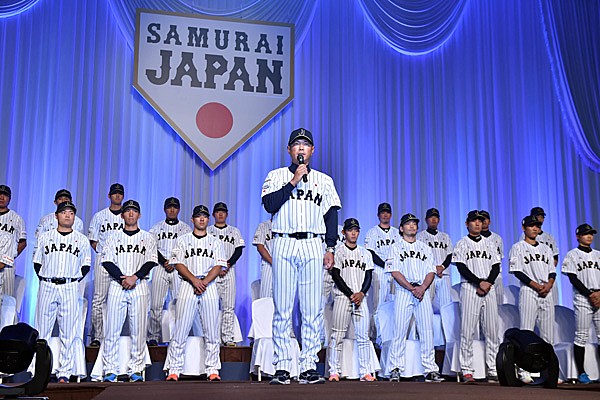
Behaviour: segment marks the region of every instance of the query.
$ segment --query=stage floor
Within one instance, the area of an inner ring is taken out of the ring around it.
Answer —
[[[260,382],[240,381],[208,382],[204,381],[182,382],[166,382],[155,381],[140,383],[92,383],[50,384],[44,395],[53,400],[112,400],[116,399],[139,400],[166,399],[195,400],[199,398],[222,399],[242,398],[246,400],[258,399],[262,400],[287,398],[304,399],[308,398],[333,400],[364,399],[388,399],[409,398],[450,400],[481,399],[538,400],[559,399],[563,400],[574,399],[598,399],[600,395],[600,384],[580,385],[563,384],[554,390],[535,387],[511,388],[489,383],[479,383],[472,385],[465,385],[454,382],[436,383],[403,382],[393,383],[385,381],[371,382],[345,381],[320,385],[300,385],[296,382],[285,386],[270,386],[267,381]]]

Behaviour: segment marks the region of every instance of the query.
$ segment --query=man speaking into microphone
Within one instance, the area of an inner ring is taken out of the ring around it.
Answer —
[[[322,317],[321,305],[323,266],[328,269],[333,268],[335,247],[337,240],[337,212],[342,206],[331,177],[311,168],[310,162],[315,149],[312,133],[301,127],[290,134],[287,150],[291,159],[291,166],[273,170],[267,175],[262,188],[262,202],[266,211],[273,215],[272,224],[273,294],[274,306],[273,327],[274,361],[277,370],[270,384],[289,384],[292,359],[290,334],[292,313],[296,291],[302,316],[301,326],[302,348],[299,363],[299,384],[317,384],[326,382],[316,371],[317,354],[320,349],[320,321]],[[328,247],[324,254],[322,245],[323,236]]]

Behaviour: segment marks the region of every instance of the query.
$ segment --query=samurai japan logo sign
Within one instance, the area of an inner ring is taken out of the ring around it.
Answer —
[[[216,168],[293,99],[294,63],[294,25],[209,17],[193,14],[186,14],[138,9],[136,22],[134,86],[142,95],[203,160],[212,169]]]

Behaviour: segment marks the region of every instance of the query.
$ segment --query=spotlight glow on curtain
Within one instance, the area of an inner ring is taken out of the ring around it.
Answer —
[[[0,3],[0,18],[5,18],[13,16],[21,13],[29,9],[35,5],[39,0],[2,0]]]

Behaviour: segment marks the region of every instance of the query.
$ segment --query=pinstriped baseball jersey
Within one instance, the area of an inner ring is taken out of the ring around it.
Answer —
[[[5,232],[0,231],[0,263],[4,264],[8,266],[14,266],[14,255],[16,251],[16,244],[13,239],[12,235]]]
[[[335,262],[334,266],[340,270],[340,276],[351,290],[354,294],[361,290],[366,271],[373,270],[374,267],[371,253],[362,246],[358,246],[351,250],[346,244],[341,244],[337,246],[335,254]],[[337,295],[343,295],[336,286],[335,290]]]
[[[58,224],[55,213],[49,213],[40,219],[34,235],[36,239],[43,233],[57,228]],[[75,215],[75,222],[74,220],[73,230],[84,234],[84,225],[82,219]]]
[[[88,240],[98,242],[96,249],[97,253],[101,254],[103,249],[104,243],[110,235],[116,231],[122,230],[124,226],[123,220],[120,213],[115,214],[108,207],[102,210],[101,210],[94,215],[90,224],[88,234]]]
[[[112,234],[104,244],[100,263],[111,262],[120,268],[121,272],[126,276],[130,276],[136,273],[144,263],[149,262],[158,263],[157,250],[157,244],[155,238],[149,232],[142,230],[130,236],[122,230]]]
[[[214,236],[208,234],[202,237],[198,237],[193,233],[188,233],[178,239],[173,249],[170,261],[170,264],[182,264],[186,266],[191,273],[197,277],[206,276],[211,269],[217,265],[223,267],[227,267],[227,261],[225,257],[222,242]]]
[[[553,235],[545,231],[542,231],[536,238],[536,239],[539,243],[547,245],[552,250],[553,256],[557,256],[559,255],[559,251],[558,246],[555,239]],[[524,240],[524,234],[521,234],[520,240]]]
[[[238,228],[228,225],[222,228],[220,228],[214,225],[210,225],[212,226],[207,227],[207,233],[216,237],[222,241],[223,246],[223,251],[225,259],[227,260],[234,254],[236,247],[245,247],[245,242]]]
[[[57,228],[43,233],[38,238],[37,245],[33,257],[33,262],[41,264],[39,276],[47,278],[82,278],[81,269],[82,266],[91,266],[91,254],[89,242],[85,235],[77,231],[73,231],[67,234],[59,233]]]
[[[452,263],[464,263],[473,274],[478,277],[484,279],[488,276],[491,271],[491,267],[495,264],[500,263],[500,257],[498,252],[498,248],[494,246],[493,242],[484,238],[476,242],[467,236],[459,240],[454,248],[452,259]],[[465,278],[461,275],[461,282],[468,282]]]
[[[483,238],[492,242],[494,247],[502,260],[504,257],[504,247],[503,240],[497,233],[493,232],[490,231],[491,235],[488,237],[483,236]]]
[[[433,255],[428,245],[418,240],[413,243],[410,243],[403,239],[400,240],[391,246],[386,264],[386,273],[390,273],[394,271],[398,271],[405,277],[408,282],[414,282],[422,284],[427,274],[431,272],[435,273],[436,269],[433,260]]]
[[[384,262],[388,257],[389,250],[392,245],[401,239],[398,228],[392,227],[386,230],[377,225],[367,231],[365,239],[365,248],[368,250],[373,250]]]
[[[576,248],[569,251],[563,261],[561,271],[564,275],[571,273],[576,274],[577,278],[589,289],[600,289],[600,251],[593,249],[589,254],[577,248]]]
[[[169,259],[178,238],[192,231],[191,227],[187,224],[179,220],[176,224],[169,223],[165,220],[162,221],[154,225],[149,231],[155,238],[157,242],[157,250],[167,259]]]
[[[10,210],[0,214],[0,231],[6,232],[12,235],[13,239],[16,245],[21,240],[26,239],[26,235],[25,224],[21,216],[19,216],[14,210]],[[13,258],[17,258],[17,246],[15,246],[14,251]]]
[[[326,229],[323,217],[331,207],[341,208],[341,203],[332,179],[324,173],[312,169],[307,176],[307,182],[300,181],[297,186],[293,189],[290,197],[273,217],[272,231],[279,233],[309,232],[316,234],[326,234]],[[262,196],[275,192],[291,181],[294,175],[288,168],[284,167],[269,172],[262,188]]]
[[[511,248],[509,255],[509,263],[510,267],[509,272],[513,273],[518,271],[522,272],[534,281],[538,283],[544,283],[548,282],[548,275],[556,271],[552,251],[549,247],[543,244],[539,243],[535,246],[528,243],[523,240],[514,244]],[[525,285],[522,281],[521,286]]]
[[[433,262],[435,266],[440,265],[444,262],[448,255],[453,252],[453,245],[449,235],[444,232],[438,231],[435,235],[425,230],[423,230],[416,235],[417,239],[425,243],[430,247],[433,257]],[[447,268],[443,271],[443,275],[449,275],[451,271]]]
[[[270,219],[259,224],[254,234],[252,244],[255,245],[261,244],[265,246],[266,250],[271,254],[272,224]]]

